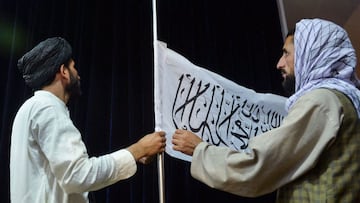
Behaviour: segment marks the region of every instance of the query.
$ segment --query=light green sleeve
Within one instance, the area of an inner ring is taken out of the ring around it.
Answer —
[[[281,126],[256,137],[252,138],[249,142],[248,153],[234,151],[229,148],[225,147],[212,146],[204,142],[198,145],[195,150],[192,158],[191,167],[191,174],[195,178],[211,187],[241,196],[248,197],[254,197],[269,193],[297,178],[313,167],[316,163],[318,158],[324,149],[328,147],[336,137],[338,131],[343,117],[341,105],[336,96],[328,90],[323,89],[319,89],[308,93],[300,98],[289,112],[288,116],[284,119]]]

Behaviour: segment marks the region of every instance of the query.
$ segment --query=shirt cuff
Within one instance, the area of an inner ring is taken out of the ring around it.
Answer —
[[[116,168],[116,177],[120,179],[124,179],[128,178],[132,176],[136,173],[137,169],[137,165],[135,160],[133,156],[129,151],[125,149],[120,149],[122,150],[119,150],[110,154],[113,159],[115,160]]]
[[[200,142],[195,148],[193,153],[193,157],[198,155],[199,151],[204,149],[205,147],[209,145],[209,143],[205,142]]]

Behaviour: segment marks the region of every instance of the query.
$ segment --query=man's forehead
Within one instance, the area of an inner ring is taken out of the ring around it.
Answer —
[[[287,43],[289,43],[293,44],[294,40],[294,35],[289,35],[291,36],[286,37],[285,41],[285,45]]]
[[[284,46],[283,48],[286,49],[293,48],[294,46],[293,47],[294,43],[294,36],[289,36],[285,39]]]

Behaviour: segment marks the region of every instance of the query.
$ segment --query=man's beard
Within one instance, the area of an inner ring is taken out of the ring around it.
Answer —
[[[71,99],[77,99],[81,94],[80,80],[72,74],[70,72],[70,84],[67,85],[65,89],[70,95]]]
[[[282,83],[282,85],[284,89],[286,96],[290,96],[294,94],[295,92],[295,76],[293,75],[287,75]]]

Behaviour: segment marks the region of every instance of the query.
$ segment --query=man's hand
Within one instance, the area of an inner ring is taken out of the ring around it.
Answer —
[[[179,151],[183,153],[191,156],[193,153],[197,145],[202,142],[201,138],[200,138],[195,134],[190,131],[186,130],[177,129],[173,135],[172,139],[173,149],[177,151]]]
[[[150,134],[148,134],[143,137],[137,142],[127,148],[127,150],[131,152],[134,157],[136,161],[140,161],[142,163],[147,163],[152,160],[149,158],[158,153],[165,152],[166,142],[165,132],[164,131],[160,131],[158,132],[154,132]]]

